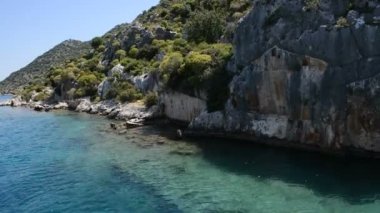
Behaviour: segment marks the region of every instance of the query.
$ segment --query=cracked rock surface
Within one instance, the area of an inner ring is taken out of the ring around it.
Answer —
[[[380,152],[380,25],[376,22],[380,5],[380,1],[356,1],[349,11],[350,0],[320,0],[319,8],[305,9],[304,0],[272,0],[265,3],[257,0],[251,12],[239,23],[235,38],[234,78],[230,84],[231,95],[223,111],[210,113],[204,112],[190,123],[190,132],[222,133],[227,135],[242,136],[251,140],[266,139],[278,139],[285,144],[291,142],[297,144],[317,147],[330,150],[358,149],[367,151]],[[339,26],[338,21],[339,17],[347,20],[349,26]]]

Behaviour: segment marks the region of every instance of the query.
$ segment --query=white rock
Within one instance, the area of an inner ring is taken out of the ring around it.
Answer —
[[[68,104],[65,102],[59,102],[59,103],[53,106],[53,109],[57,110],[62,109],[67,109],[68,108]]]
[[[91,109],[91,103],[89,99],[87,98],[83,99],[78,100],[80,101],[78,106],[76,107],[75,111],[80,112],[89,112]]]

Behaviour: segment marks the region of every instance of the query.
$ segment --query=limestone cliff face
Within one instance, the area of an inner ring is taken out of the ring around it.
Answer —
[[[164,106],[164,113],[168,118],[186,123],[190,122],[199,115],[202,111],[206,110],[207,106],[205,101],[201,99],[196,97],[192,97],[182,93],[169,91],[162,94],[160,98],[163,106]]]
[[[303,0],[274,0],[272,1],[257,1],[253,9],[241,22],[237,30],[235,40],[235,76],[230,85],[230,98],[222,112],[208,113],[204,112],[190,123],[190,132],[220,133],[248,138],[254,140],[271,138],[280,139],[282,144],[292,143],[332,150],[342,150],[346,148],[353,148],[361,150],[380,152],[380,27],[379,23],[380,11],[379,1],[320,0],[318,8],[306,8]]]

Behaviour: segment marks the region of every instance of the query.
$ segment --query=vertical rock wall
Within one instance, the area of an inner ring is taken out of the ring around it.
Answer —
[[[204,112],[190,123],[190,131],[194,133],[199,132],[213,133],[222,131],[225,135],[242,136],[254,140],[269,138],[280,139],[285,144],[290,142],[333,150],[341,150],[346,148],[380,152],[380,47],[380,26],[376,21],[376,11],[380,11],[380,1],[369,1],[365,4],[357,2],[350,6],[350,1],[340,0],[335,1],[321,0],[318,8],[308,9],[302,0],[274,0],[272,1],[256,1],[254,8],[238,27],[235,39],[235,76],[230,85],[231,96],[223,112],[208,113]],[[347,25],[339,26],[338,19],[347,19]]]

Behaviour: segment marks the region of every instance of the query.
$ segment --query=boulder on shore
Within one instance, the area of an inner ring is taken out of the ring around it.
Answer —
[[[58,110],[63,109],[67,109],[69,107],[67,103],[65,102],[60,102],[52,107],[54,108],[52,109]]]

